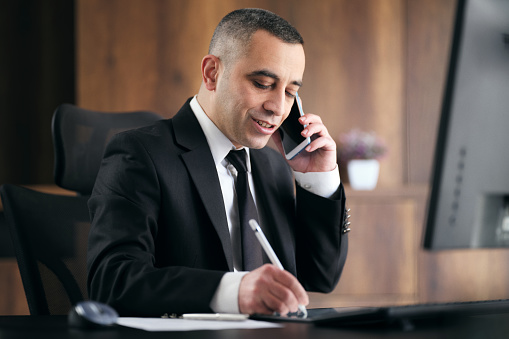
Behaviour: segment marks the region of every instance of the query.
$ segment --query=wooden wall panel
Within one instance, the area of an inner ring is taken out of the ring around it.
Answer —
[[[77,88],[78,104],[83,107],[113,111],[118,110],[151,109],[167,117],[173,116],[187,98],[197,93],[200,83],[200,64],[202,56],[206,54],[210,38],[219,20],[230,11],[242,7],[260,7],[276,12],[294,24],[304,37],[307,63],[303,87],[301,91],[306,111],[320,114],[334,137],[355,127],[375,131],[385,138],[391,151],[382,165],[380,185],[391,186],[403,184],[405,158],[405,132],[403,102],[405,71],[404,60],[404,24],[405,0],[357,0],[323,0],[319,2],[300,0],[257,1],[185,0],[164,1],[110,0],[77,0],[77,46],[78,51]]]
[[[407,1],[407,39],[406,48],[407,52],[406,93],[407,134],[406,139],[408,143],[408,169],[408,184],[428,184],[431,174],[434,151],[446,75],[456,4],[456,0],[430,0],[428,1]]]
[[[0,315],[28,315],[29,311],[18,267],[16,259],[0,259]]]
[[[474,300],[509,299],[509,272],[508,268],[509,256],[507,249],[477,249],[475,250],[462,250],[431,252],[425,252],[421,253],[420,282],[421,300],[433,302],[467,301]]]
[[[296,25],[306,39],[305,46],[307,62],[304,85],[301,91],[306,110],[319,114],[326,124],[331,134],[336,137],[354,127],[375,132],[385,139],[391,151],[388,157],[383,160],[379,184],[384,187],[403,184],[403,159],[404,140],[402,99],[404,91],[404,54],[403,50],[404,24],[404,1],[395,0],[387,1],[346,1],[322,1],[314,4],[305,11],[300,12],[300,16],[296,20]]]
[[[270,1],[187,0],[165,1],[112,0],[107,2],[99,0],[77,0],[78,87],[77,92],[79,105],[87,108],[113,111],[143,109],[153,110],[166,117],[172,117],[188,97],[197,93],[201,82],[200,65],[202,57],[207,54],[208,46],[215,27],[222,17],[232,10],[241,7],[253,7],[257,3],[263,7],[278,8],[278,2],[269,6]]]
[[[419,299],[418,290],[418,281],[420,232],[419,227],[420,221],[417,217],[420,209],[420,198],[425,192],[425,187],[414,187],[401,190],[383,189],[376,192],[359,192],[347,190],[348,206],[351,210],[351,231],[349,235],[349,251],[346,265],[339,283],[335,290],[330,294],[311,294],[312,307],[331,307],[336,306],[406,304],[415,302]]]
[[[171,115],[179,104],[199,87],[199,59],[204,52],[204,42],[200,43],[199,34],[192,30],[193,25],[183,25],[193,15],[195,8],[185,2],[163,1],[77,1],[78,24],[77,41],[78,42],[77,95],[79,105],[88,108],[112,111],[119,110],[150,109],[165,115]]]
[[[415,227],[408,227],[413,224],[413,202],[405,199],[391,200],[380,197],[374,201],[371,199],[360,201],[350,198],[349,205],[353,212],[352,226],[353,230],[350,235],[350,244],[349,259],[345,267],[344,275],[338,287],[345,294],[413,294],[416,290],[416,238]],[[391,215],[391,218],[380,218],[380,214],[386,216]]]

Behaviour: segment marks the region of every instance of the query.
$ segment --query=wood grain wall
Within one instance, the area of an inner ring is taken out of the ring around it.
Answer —
[[[151,109],[167,117],[173,116],[187,98],[197,93],[200,82],[200,60],[207,51],[209,40],[218,21],[231,10],[243,7],[260,7],[276,12],[287,19],[299,29],[304,38],[307,63],[301,95],[305,103],[305,110],[321,115],[332,135],[336,136],[353,128],[373,130],[386,140],[391,153],[383,160],[380,181],[381,186],[396,186],[416,181],[427,182],[427,173],[415,173],[414,168],[429,172],[429,160],[413,154],[431,155],[432,144],[421,145],[422,134],[428,141],[435,128],[440,97],[433,97],[433,102],[419,108],[421,87],[431,83],[436,93],[440,94],[454,1],[360,0],[329,0],[313,1],[199,0],[149,1],[127,0],[77,0],[77,104],[91,109],[114,110]],[[428,51],[417,76],[408,74],[421,59],[413,62],[415,47]],[[437,50],[429,51],[414,38],[436,40]],[[420,120],[426,120],[426,131],[414,134],[414,124],[421,125]],[[418,17],[421,7],[434,12],[423,20]],[[413,93],[412,100],[407,102],[407,93]]]
[[[449,55],[450,35],[454,13],[454,7],[455,1],[436,1],[407,1],[406,19],[406,49],[405,94],[406,132],[405,139],[407,144],[406,153],[406,181],[413,184],[418,183],[428,183],[430,176],[439,116],[441,109],[441,102]]]

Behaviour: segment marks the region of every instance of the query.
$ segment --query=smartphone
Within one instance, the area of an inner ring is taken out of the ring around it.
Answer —
[[[279,128],[283,147],[286,159],[291,160],[301,152],[306,146],[310,144],[311,140],[309,137],[304,137],[300,134],[307,125],[302,126],[298,119],[304,115],[302,108],[302,103],[297,93],[295,100],[288,117]]]

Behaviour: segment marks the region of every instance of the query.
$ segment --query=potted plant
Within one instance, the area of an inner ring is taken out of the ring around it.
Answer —
[[[352,189],[361,190],[371,190],[375,188],[378,180],[380,166],[379,161],[387,152],[387,148],[384,141],[373,132],[367,132],[356,129],[350,130],[350,132],[340,135],[338,142],[338,157],[341,164],[346,164],[350,185]]]

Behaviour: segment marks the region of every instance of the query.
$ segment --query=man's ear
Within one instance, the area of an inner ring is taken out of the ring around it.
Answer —
[[[219,72],[220,62],[219,58],[213,55],[206,55],[202,60],[201,66],[202,76],[202,80],[207,90],[212,91],[216,90],[218,76]]]

